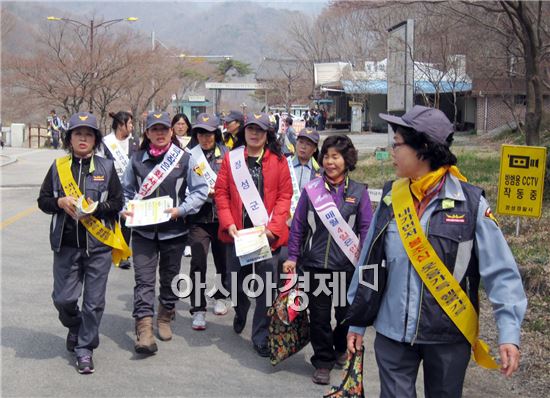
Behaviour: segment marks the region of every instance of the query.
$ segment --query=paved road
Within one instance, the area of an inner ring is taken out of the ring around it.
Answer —
[[[90,396],[101,397],[114,396],[279,397],[320,397],[327,389],[310,382],[312,367],[309,361],[312,351],[311,346],[274,368],[267,360],[256,355],[250,343],[250,321],[240,337],[232,331],[232,312],[222,317],[216,317],[210,311],[207,317],[208,327],[203,333],[191,330],[188,299],[179,303],[174,328],[176,337],[170,342],[159,342],[159,352],[152,357],[144,358],[133,353],[133,321],[131,317],[132,304],[133,272],[113,268],[109,278],[106,308],[101,327],[101,344],[93,355],[97,370],[93,376],[79,376],[74,367],[74,358],[63,348],[66,331],[59,322],[50,298],[52,282],[52,256],[48,240],[49,217],[36,209],[36,201],[40,184],[52,160],[64,153],[59,150],[31,150],[7,148],[2,153],[18,160],[0,168],[1,175],[0,192],[1,196],[2,272],[1,286],[2,296],[2,396]],[[377,396],[380,391],[372,347],[373,334],[368,334],[365,378],[366,396]],[[376,145],[364,137],[354,137],[366,148]],[[341,371],[332,371],[332,381],[334,385],[339,382]],[[182,260],[182,272],[189,272],[189,259]],[[209,281],[213,279],[211,262]]]

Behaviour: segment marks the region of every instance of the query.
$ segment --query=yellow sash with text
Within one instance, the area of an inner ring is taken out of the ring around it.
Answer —
[[[392,203],[399,233],[403,244],[409,258],[416,271],[431,294],[472,346],[474,359],[480,366],[490,369],[500,368],[490,354],[488,346],[484,341],[478,339],[478,315],[469,298],[434,250],[423,231],[415,209],[409,186],[409,179],[399,179],[392,184]]]
[[[118,222],[115,223],[115,230],[113,231],[106,227],[96,218],[92,216],[85,216],[79,220],[90,234],[104,244],[112,248],[112,261],[117,267],[121,260],[128,258],[132,253],[125,240]],[[56,165],[61,184],[66,196],[71,196],[76,199],[80,198],[82,194],[71,172],[71,156],[56,159]]]

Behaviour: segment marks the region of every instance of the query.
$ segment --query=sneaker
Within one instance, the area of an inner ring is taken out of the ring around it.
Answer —
[[[66,340],[66,349],[70,352],[74,352],[76,346],[78,342],[78,333],[73,331],[69,330]]]
[[[195,330],[205,330],[206,328],[206,322],[205,320],[206,312],[202,311],[199,311],[192,314],[192,329]]]
[[[214,308],[213,311],[215,315],[225,315],[228,311],[225,300],[219,299],[218,298],[215,302]]]
[[[124,260],[120,262],[119,267],[119,268],[124,269],[130,269],[131,267],[131,262],[128,260]]]
[[[191,257],[192,255],[191,251],[191,247],[189,246],[185,246],[184,251],[184,257]]]
[[[95,369],[94,368],[93,360],[91,355],[82,355],[84,356],[79,356],[78,355],[76,364],[78,372],[81,374],[89,374],[94,373]]]

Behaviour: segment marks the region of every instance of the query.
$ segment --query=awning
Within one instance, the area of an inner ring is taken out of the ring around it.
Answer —
[[[369,81],[359,80],[341,80],[342,86],[346,94],[387,94],[387,80],[373,80]],[[453,87],[455,92],[464,92],[471,91],[472,88],[472,84],[468,82],[455,82],[443,81],[438,84],[439,88],[439,93],[453,93]],[[436,90],[434,83],[427,81],[415,81],[415,94],[435,94]]]

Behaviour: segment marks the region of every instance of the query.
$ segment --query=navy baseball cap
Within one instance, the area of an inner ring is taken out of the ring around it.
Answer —
[[[157,124],[160,124],[169,128],[171,127],[171,121],[168,112],[149,112],[146,119],[146,127],[144,128],[148,129]]]
[[[253,124],[258,126],[262,129],[266,131],[272,129],[273,129],[273,124],[271,123],[269,115],[266,113],[250,113],[248,114],[247,115],[246,122],[244,126],[245,127]]]
[[[301,137],[306,138],[310,140],[315,144],[317,145],[320,139],[320,136],[316,129],[308,128],[304,128],[298,133],[297,138]]]
[[[88,127],[93,129],[97,131],[100,131],[98,127],[97,120],[96,116],[90,113],[86,112],[80,112],[73,114],[69,120],[67,132],[68,131],[72,130],[78,127]]]
[[[199,129],[203,129],[209,132],[214,132],[218,129],[219,125],[219,120],[217,116],[204,113],[202,113],[197,116],[196,123],[192,126],[192,130]]]
[[[447,139],[454,131],[453,125],[444,113],[438,109],[417,105],[400,117],[387,114],[379,114],[379,117],[392,125],[403,126],[426,134],[435,142],[443,144],[447,144]]]
[[[243,123],[244,119],[243,113],[240,112],[235,110],[232,110],[228,112],[222,112],[221,116],[221,120],[225,122],[229,123],[233,121],[238,121],[242,123]]]

